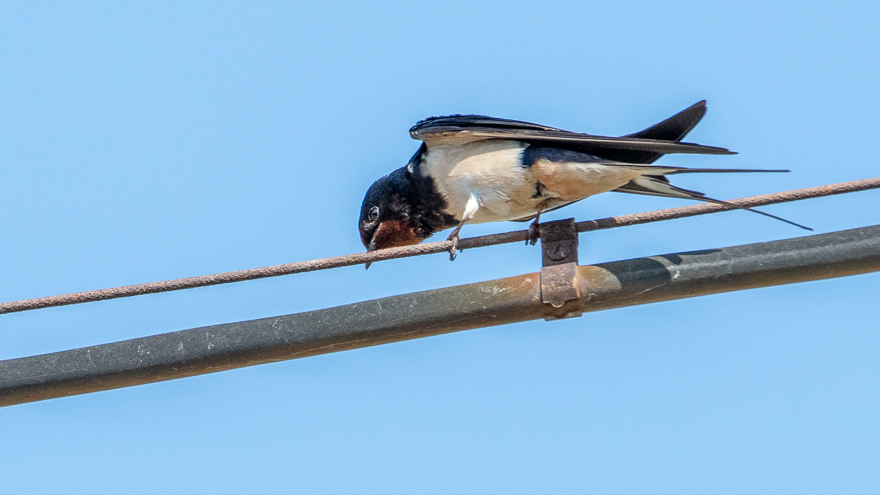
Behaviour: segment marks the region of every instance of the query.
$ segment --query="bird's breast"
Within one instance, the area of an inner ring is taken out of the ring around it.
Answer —
[[[422,159],[421,170],[433,179],[437,189],[447,202],[447,212],[459,219],[471,194],[476,194],[480,201],[480,208],[472,223],[512,220],[531,215],[540,201],[538,184],[531,167],[523,166],[523,151],[528,145],[519,141],[507,140],[485,140],[462,145],[429,147]]]

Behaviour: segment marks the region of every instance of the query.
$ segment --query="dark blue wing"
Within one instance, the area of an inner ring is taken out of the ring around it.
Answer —
[[[410,129],[411,136],[415,139],[424,141],[430,146],[444,142],[459,143],[490,139],[508,139],[583,152],[604,158],[635,163],[648,163],[660,155],[670,153],[719,154],[735,154],[724,148],[679,142],[679,132],[688,132],[704,113],[704,104],[701,102],[676,116],[634,135],[618,137],[610,137],[571,132],[551,127],[526,122],[475,115],[457,115],[442,117],[433,117],[420,122]],[[689,117],[676,120],[682,113]]]

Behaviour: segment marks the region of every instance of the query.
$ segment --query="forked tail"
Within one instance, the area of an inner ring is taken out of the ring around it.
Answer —
[[[778,220],[809,231],[814,229],[797,223],[750,207],[740,206],[729,202],[708,197],[703,193],[672,186],[666,176],[659,174],[644,175],[615,190],[619,192],[688,199],[724,205],[732,208],[745,210]],[[680,173],[709,172],[787,172],[787,170],[750,170],[687,169],[678,168],[665,173],[669,175]],[[649,167],[655,169],[669,169],[672,167]]]

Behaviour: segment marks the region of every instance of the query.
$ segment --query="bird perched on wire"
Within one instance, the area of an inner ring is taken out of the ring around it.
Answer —
[[[571,132],[532,123],[474,115],[434,117],[421,121],[410,129],[411,137],[424,142],[407,165],[377,180],[369,189],[362,204],[359,227],[362,242],[369,251],[419,243],[439,231],[452,227],[450,256],[454,259],[461,229],[466,223],[534,220],[530,231],[533,244],[537,237],[540,214],[606,191],[653,195],[728,204],[697,192],[670,185],[667,176],[685,173],[758,172],[786,172],[777,170],[691,168],[650,165],[664,154],[679,153],[724,155],[735,154],[727,149],[682,142],[682,138],[700,121],[707,109],[704,100],[643,131],[620,137],[609,137]],[[743,207],[737,207],[777,219],[810,230],[805,227],[767,213]]]

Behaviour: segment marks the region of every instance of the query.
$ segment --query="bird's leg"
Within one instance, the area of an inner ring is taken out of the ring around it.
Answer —
[[[450,260],[455,260],[457,253],[457,248],[459,240],[460,240],[459,233],[464,224],[473,219],[479,208],[479,200],[475,194],[471,193],[465,206],[465,210],[462,215],[462,219],[457,227],[452,232],[448,238],[453,243],[449,251],[450,253]]]
[[[535,245],[539,237],[539,232],[540,210],[539,210],[534,220],[530,225],[528,232],[528,236],[526,240],[526,245]]]
[[[550,198],[538,204],[536,208],[536,216],[529,228],[529,232],[528,237],[526,241],[526,245],[535,245],[540,235],[539,225],[540,221],[540,215],[542,211],[550,204]]]

